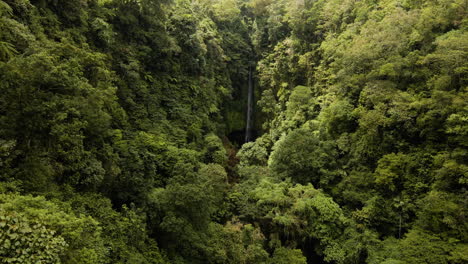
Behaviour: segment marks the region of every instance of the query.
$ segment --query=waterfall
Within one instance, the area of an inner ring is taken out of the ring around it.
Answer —
[[[252,140],[252,133],[253,115],[254,101],[253,103],[254,97],[254,93],[253,74],[252,65],[249,65],[248,84],[247,106],[247,108],[246,127],[245,136],[245,142],[248,142]]]

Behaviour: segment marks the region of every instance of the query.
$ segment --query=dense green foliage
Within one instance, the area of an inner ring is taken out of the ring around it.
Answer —
[[[318,263],[438,263],[457,264],[468,263],[468,3],[464,0],[71,0],[0,0],[0,263],[236,263],[293,264]],[[255,66],[256,140],[242,144],[247,102],[248,75],[250,67]]]

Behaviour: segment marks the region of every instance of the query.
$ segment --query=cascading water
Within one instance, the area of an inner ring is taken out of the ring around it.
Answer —
[[[253,119],[254,97],[254,93],[253,74],[252,65],[249,65],[248,85],[247,106],[246,128],[245,135],[245,142],[250,142],[252,139],[252,129]]]

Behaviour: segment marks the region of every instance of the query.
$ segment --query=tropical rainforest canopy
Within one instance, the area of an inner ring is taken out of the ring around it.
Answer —
[[[0,263],[170,263],[295,264],[316,263],[457,264],[468,263],[468,0],[0,0]]]

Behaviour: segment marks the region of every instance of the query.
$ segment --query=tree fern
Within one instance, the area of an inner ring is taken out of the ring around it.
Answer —
[[[9,42],[0,41],[0,60],[2,61],[6,61],[18,53],[17,51],[12,44],[8,43]]]

